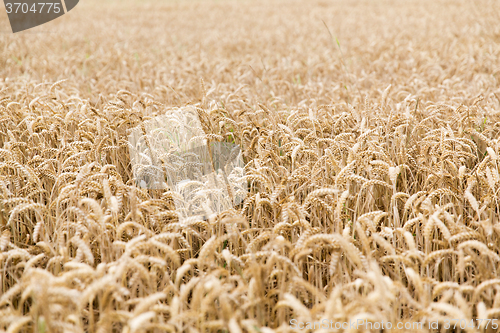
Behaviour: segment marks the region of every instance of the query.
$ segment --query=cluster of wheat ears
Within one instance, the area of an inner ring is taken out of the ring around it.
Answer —
[[[499,1],[309,1],[205,1],[185,2],[125,1],[97,2],[88,0],[62,18],[26,33],[0,34],[0,332],[289,332],[292,318],[300,322],[331,321],[439,322],[439,331],[461,331],[445,328],[446,319],[466,320],[465,332],[495,332],[491,325],[471,319],[500,319],[500,10]],[[132,174],[128,138],[133,128],[174,108],[195,108],[208,141],[237,143],[242,149],[247,192],[243,203],[208,218],[178,219],[172,190],[139,188]],[[2,16],[1,30],[10,29]],[[350,332],[375,332],[361,328]]]

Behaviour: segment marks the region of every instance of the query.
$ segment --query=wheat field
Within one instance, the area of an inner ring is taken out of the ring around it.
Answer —
[[[421,1],[315,0],[307,1],[258,0],[180,1],[85,0],[64,17],[27,31],[12,35],[5,10],[0,13],[0,332],[256,332],[497,332],[493,324],[500,316],[500,2],[496,0]],[[248,192],[242,204],[205,219],[178,220],[171,190],[139,188],[133,178],[127,139],[132,129],[170,109],[195,108],[209,141],[237,143],[242,148]],[[421,328],[293,328],[292,321],[305,323],[326,320],[338,323],[353,321],[404,323],[424,322]],[[452,319],[468,323],[465,328],[447,326]]]

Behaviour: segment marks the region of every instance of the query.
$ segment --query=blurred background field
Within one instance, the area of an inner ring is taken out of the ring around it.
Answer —
[[[445,102],[444,90],[453,88],[455,104],[476,97],[487,86],[495,85],[498,72],[499,2],[450,1],[425,2],[419,1],[182,1],[81,1],[77,11],[23,33],[10,34],[6,14],[2,13],[0,66],[2,78],[24,76],[41,81],[48,80],[69,79],[82,97],[91,99],[108,92],[111,84],[116,90],[125,89],[134,93],[155,90],[162,86],[171,87],[178,95],[171,90],[163,93],[171,105],[181,105],[186,102],[199,100],[199,81],[202,77],[208,85],[216,89],[209,98],[220,97],[225,89],[236,91],[240,85],[245,98],[257,102],[271,102],[295,105],[305,100],[315,100],[318,105],[346,101],[348,92],[352,99],[375,98],[391,83],[398,102],[406,97],[405,93],[418,94],[423,101]],[[334,37],[338,39],[344,56],[345,69],[336,42],[332,40],[322,21],[326,23]]]

